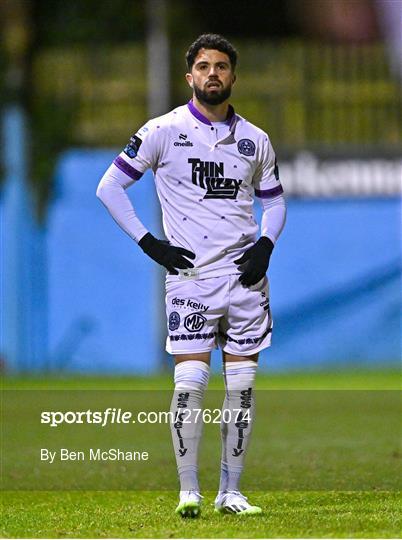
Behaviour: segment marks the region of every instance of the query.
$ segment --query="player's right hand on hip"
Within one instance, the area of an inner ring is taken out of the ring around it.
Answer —
[[[151,233],[147,233],[139,242],[139,245],[146,254],[159,264],[165,267],[169,272],[169,273],[177,275],[178,273],[177,269],[185,269],[194,267],[193,263],[184,257],[192,259],[196,257],[194,253],[183,248],[170,245],[168,241],[156,239]]]

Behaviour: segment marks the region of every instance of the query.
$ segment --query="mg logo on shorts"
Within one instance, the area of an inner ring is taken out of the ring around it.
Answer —
[[[190,332],[199,332],[204,326],[207,319],[200,313],[192,313],[188,315],[187,315],[184,320],[184,325],[186,329]]]

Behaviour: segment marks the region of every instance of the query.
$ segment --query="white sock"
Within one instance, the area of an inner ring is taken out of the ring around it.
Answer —
[[[176,365],[174,377],[175,389],[171,405],[174,420],[171,426],[172,437],[180,483],[180,491],[189,490],[199,491],[198,476],[198,448],[202,430],[202,415],[193,409],[201,409],[204,395],[204,391],[208,383],[209,375],[209,365],[202,361],[188,360]],[[197,422],[195,420],[198,413]]]
[[[255,408],[254,383],[257,366],[257,362],[246,360],[248,361],[228,362],[224,363],[224,374],[226,394],[222,409],[221,435],[222,441],[221,473],[219,491],[238,490],[240,478],[243,469],[245,456],[251,432]],[[243,416],[247,412],[244,422],[237,422],[239,415]],[[230,422],[224,422],[223,419],[230,420]],[[240,413],[234,409],[241,409]],[[225,414],[225,410],[230,411]]]

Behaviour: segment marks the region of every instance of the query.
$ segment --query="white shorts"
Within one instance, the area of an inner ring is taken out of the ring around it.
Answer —
[[[269,294],[268,281],[266,277],[252,287],[245,287],[238,281],[239,275],[229,275],[198,280],[175,281],[166,283],[166,307],[168,326],[166,349],[170,354],[179,354],[207,352],[220,345],[225,352],[236,355],[250,355],[269,347],[271,343],[272,321],[269,303]]]

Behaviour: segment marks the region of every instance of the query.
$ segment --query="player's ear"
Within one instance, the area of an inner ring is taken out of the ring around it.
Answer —
[[[185,77],[187,81],[187,82],[192,89],[193,87],[193,78],[191,73],[187,73],[185,76]]]
[[[235,73],[233,73],[232,82],[233,85],[235,83],[237,78]]]

